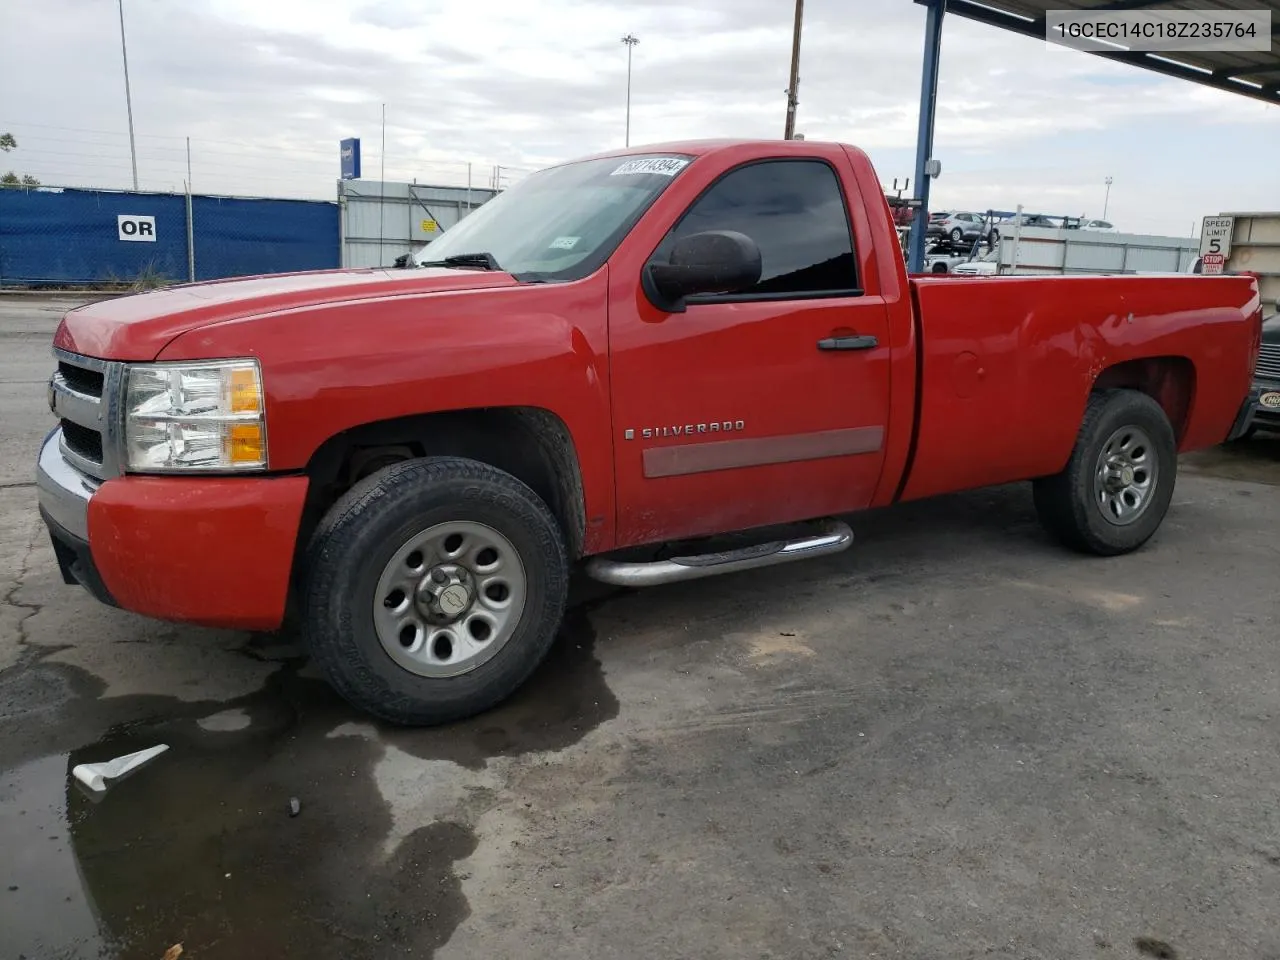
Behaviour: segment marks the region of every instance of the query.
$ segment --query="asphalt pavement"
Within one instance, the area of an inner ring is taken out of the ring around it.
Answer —
[[[289,639],[153,623],[100,605],[60,580],[35,510],[34,453],[53,421],[43,401],[50,335],[63,305],[0,297],[0,958],[160,958],[177,943],[193,958],[699,958],[1271,958],[1280,957],[1280,583],[1280,440],[1261,439],[1185,459],[1169,517],[1147,549],[1106,561],[1067,554],[1040,533],[1025,485],[986,490],[854,517],[855,548],[837,557],[641,592],[597,591],[577,602],[552,657],[512,702],[469,722],[420,732],[371,724],[332,695]],[[164,742],[170,750],[95,801],[71,782],[70,768]]]

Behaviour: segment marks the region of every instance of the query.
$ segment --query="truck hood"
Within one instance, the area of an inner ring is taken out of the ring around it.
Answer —
[[[55,333],[54,347],[102,359],[144,361],[153,360],[173,338],[207,325],[259,315],[344,301],[453,292],[513,286],[518,283],[510,274],[466,269],[429,268],[406,270],[391,270],[370,268],[279,274],[182,285],[88,304],[68,312]]]

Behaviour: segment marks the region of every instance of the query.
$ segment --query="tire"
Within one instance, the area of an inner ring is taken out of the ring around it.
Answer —
[[[937,263],[931,268],[931,272],[935,274],[946,274],[949,270],[947,263],[945,261]]]
[[[359,709],[388,722],[417,727],[467,718],[497,705],[519,688],[548,653],[563,620],[570,567],[562,533],[548,506],[520,480],[491,466],[467,459],[438,457],[400,462],[367,477],[340,498],[322,520],[308,547],[302,601],[303,633],[314,661],[339,694]]]
[[[1133,552],[1147,542],[1160,525],[1169,507],[1176,481],[1177,456],[1175,432],[1162,408],[1150,397],[1134,390],[1099,390],[1091,395],[1071,457],[1062,473],[1033,481],[1034,504],[1043,527],[1068,547],[1088,554],[1112,556]],[[1130,501],[1137,498],[1143,476],[1148,483],[1137,508]],[[1105,466],[1105,479],[1098,473]]]
[[[963,242],[964,236],[962,228],[957,227],[950,231],[950,239],[953,244],[958,245]]]

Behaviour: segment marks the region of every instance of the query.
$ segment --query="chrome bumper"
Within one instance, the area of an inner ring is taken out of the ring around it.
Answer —
[[[86,475],[68,463],[60,450],[61,427],[53,429],[45,438],[39,454],[36,478],[39,504],[46,516],[80,541],[88,541],[87,518],[88,504],[101,482]]]

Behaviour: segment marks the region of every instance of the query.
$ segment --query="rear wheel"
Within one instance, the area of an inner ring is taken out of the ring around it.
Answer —
[[[354,487],[330,510],[311,541],[307,563],[303,628],[313,658],[335,689],[355,706],[382,719],[400,724],[425,725],[460,719],[488,709],[509,696],[545,657],[560,627],[567,593],[568,562],[561,532],[550,510],[527,486],[509,474],[478,462],[453,457],[405,461],[378,472]]]
[[[964,237],[963,230],[959,226],[950,231],[950,238],[953,244],[958,245],[962,242]]]
[[[1163,408],[1147,395],[1131,390],[1107,390],[1095,392],[1090,398],[1072,455],[1065,469],[1057,475],[1036,480],[1033,485],[1036,510],[1044,527],[1070,548],[1107,557],[1137,550],[1156,532],[1168,509],[1176,479],[1177,464],[1176,437]]]

